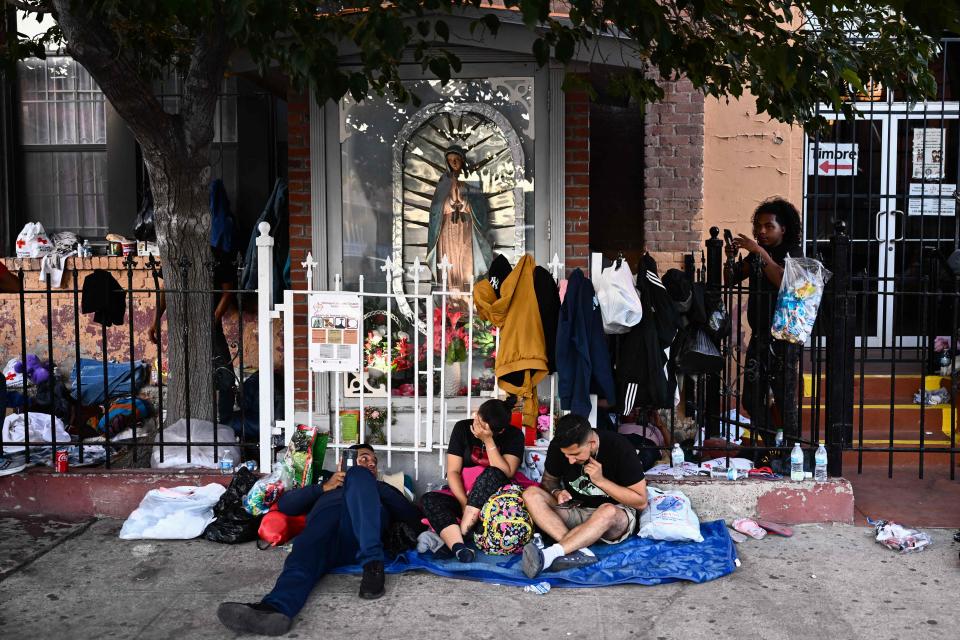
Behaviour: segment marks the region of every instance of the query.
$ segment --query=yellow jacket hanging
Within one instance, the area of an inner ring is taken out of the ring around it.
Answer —
[[[545,342],[538,303],[535,292],[533,275],[536,265],[531,255],[524,255],[500,286],[500,298],[486,279],[475,284],[474,297],[478,315],[499,328],[499,344],[496,355],[495,372],[500,388],[519,397],[523,404],[523,423],[527,426],[535,426],[538,407],[536,386],[549,374]]]

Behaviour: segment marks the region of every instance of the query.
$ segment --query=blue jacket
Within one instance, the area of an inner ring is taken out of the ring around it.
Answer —
[[[243,290],[256,290],[258,285],[257,249],[256,240],[259,235],[258,225],[265,220],[271,225],[271,234],[274,239],[273,294],[274,304],[282,303],[284,289],[290,288],[289,271],[290,254],[288,212],[288,193],[287,184],[282,179],[278,179],[271,195],[260,216],[254,224],[244,258],[244,265],[239,286]]]
[[[562,409],[584,416],[590,416],[591,405],[589,396],[592,391],[612,404],[617,404],[609,352],[602,326],[601,314],[593,286],[580,269],[575,269],[568,279],[566,294],[560,309],[556,356],[558,377],[558,388]]]
[[[234,218],[230,205],[229,199],[222,180],[218,178],[212,181],[210,185],[211,238],[210,245],[226,254],[231,254],[234,248]]]

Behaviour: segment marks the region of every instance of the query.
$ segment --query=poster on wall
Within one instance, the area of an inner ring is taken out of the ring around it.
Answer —
[[[954,196],[956,189],[956,184],[926,183],[910,183],[909,190],[908,215],[954,216],[956,211],[956,201]]]
[[[943,130],[939,128],[918,128],[913,130],[912,153],[912,179],[938,180],[943,178],[945,154],[943,147]]]
[[[340,292],[318,292],[309,295],[309,330],[310,348],[309,353],[311,370],[315,372],[359,372],[361,360],[362,301],[360,295]]]

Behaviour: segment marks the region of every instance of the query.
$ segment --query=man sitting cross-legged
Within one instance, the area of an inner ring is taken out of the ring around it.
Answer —
[[[646,483],[642,463],[630,441],[618,433],[594,430],[585,417],[569,413],[557,422],[555,435],[548,448],[544,474],[540,486],[528,488],[522,496],[537,527],[556,541],[554,545],[541,549],[534,541],[524,546],[522,566],[525,574],[531,579],[546,569],[560,570],[588,565],[598,561],[588,546],[599,540],[613,544],[624,540],[636,532],[638,515],[647,505]]]
[[[384,547],[382,538],[392,522],[404,522],[417,529],[422,515],[397,489],[377,479],[377,457],[371,445],[360,444],[349,447],[357,450],[356,466],[336,473],[323,485],[312,485],[283,494],[278,504],[279,510],[288,516],[307,513],[306,528],[293,540],[293,548],[273,589],[260,603],[250,604],[231,602],[220,604],[217,614],[222,624],[236,632],[280,636],[290,630],[293,619],[302,608],[318,580],[334,568],[357,563],[364,567],[358,596],[365,599],[374,599],[384,595]]]

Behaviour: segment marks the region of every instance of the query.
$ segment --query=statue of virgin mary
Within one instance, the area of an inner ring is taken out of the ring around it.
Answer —
[[[441,275],[435,267],[445,254],[452,265],[448,276],[447,289],[452,290],[468,291],[472,281],[486,273],[492,261],[492,248],[488,235],[490,229],[489,208],[485,194],[474,185],[464,182],[460,177],[469,172],[464,149],[458,146],[449,146],[445,153],[447,171],[441,176],[431,202],[427,242],[427,260],[439,282]]]

